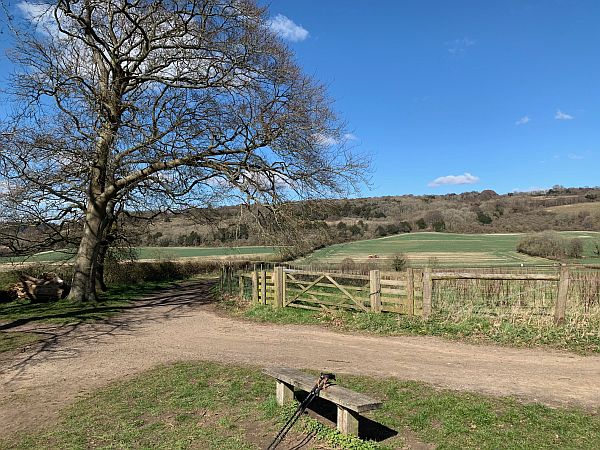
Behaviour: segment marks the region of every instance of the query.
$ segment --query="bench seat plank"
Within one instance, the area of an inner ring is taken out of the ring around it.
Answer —
[[[320,392],[319,396],[336,404],[341,406],[346,409],[360,413],[371,410],[380,408],[383,402],[368,396],[337,385],[333,385],[328,387]],[[314,386],[317,380],[314,376],[308,375],[298,370],[289,368],[267,368],[262,371],[268,375],[287,384],[309,392]]]

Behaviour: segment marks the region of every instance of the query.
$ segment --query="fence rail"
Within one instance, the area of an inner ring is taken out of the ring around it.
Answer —
[[[429,268],[421,269],[410,268],[403,272],[384,272],[372,269],[367,276],[355,273],[325,272],[277,267],[271,270],[255,270],[249,274],[241,274],[239,280],[240,297],[246,295],[248,285],[245,280],[249,280],[251,285],[251,297],[253,302],[274,307],[290,307],[315,310],[345,309],[355,311],[386,312],[430,318],[437,306],[434,302],[434,287],[438,282],[442,283],[467,281],[484,282],[494,281],[503,282],[541,283],[553,292],[547,296],[552,299],[552,304],[544,303],[545,311],[552,309],[553,321],[557,323],[564,323],[571,277],[568,267],[563,265],[558,273],[489,273],[473,271],[433,271]],[[523,295],[522,286],[517,289],[512,285],[503,288],[505,297],[519,296],[518,307],[524,307],[528,302],[520,300]],[[495,292],[501,304],[503,292],[497,287]]]

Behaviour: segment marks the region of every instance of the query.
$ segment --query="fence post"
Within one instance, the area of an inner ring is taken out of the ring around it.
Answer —
[[[431,268],[427,267],[423,273],[423,319],[429,319],[432,311],[432,287]]]
[[[245,285],[243,275],[241,274],[240,273],[238,282],[239,290],[239,296],[242,300],[244,297]]]
[[[381,293],[380,270],[370,270],[370,295],[371,311],[377,313],[381,313]]]
[[[261,285],[261,303],[264,305],[268,304],[267,303],[267,285],[266,270],[262,270],[261,273],[261,281],[260,279]]]
[[[257,304],[259,302],[258,281],[258,273],[255,269],[252,273],[252,299],[253,303]]]
[[[556,300],[554,320],[555,324],[561,324],[565,322],[565,317],[567,298],[570,280],[570,276],[568,268],[566,264],[561,264],[560,273],[558,292],[557,301]]]
[[[412,268],[408,268],[407,271],[407,284],[406,284],[408,304],[408,315],[413,317],[414,313],[414,308],[415,304],[414,299],[414,273]]]
[[[274,267],[275,295],[275,307],[279,308],[284,306],[284,273],[282,267]]]

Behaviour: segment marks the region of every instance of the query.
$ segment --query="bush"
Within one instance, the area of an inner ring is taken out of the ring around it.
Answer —
[[[567,241],[557,233],[553,231],[545,231],[543,232],[534,234],[523,237],[517,246],[517,251],[528,255],[554,259],[564,258]]]
[[[191,277],[195,275],[215,272],[223,266],[223,262],[214,260],[215,261],[168,261],[146,262],[124,262],[107,266],[105,273],[106,284],[130,284],[139,283],[147,281],[160,281],[179,280]],[[239,262],[229,262],[225,265],[237,268],[242,268],[248,265],[248,263],[241,261]]]
[[[580,238],[574,238],[569,240],[566,247],[566,252],[569,257],[577,259],[582,258],[584,249],[583,242]]]
[[[400,253],[395,255],[392,260],[392,269],[399,272],[405,270],[408,266],[408,260],[405,254]]]
[[[342,272],[347,272],[351,271],[356,270],[356,264],[355,262],[352,258],[348,257],[342,260],[340,264],[340,268]]]

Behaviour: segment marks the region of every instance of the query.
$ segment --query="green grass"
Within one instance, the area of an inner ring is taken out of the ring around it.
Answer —
[[[35,343],[43,339],[43,335],[37,333],[25,332],[20,332],[0,331],[0,353],[11,351],[22,348]]]
[[[138,259],[174,259],[198,257],[225,256],[230,256],[254,254],[259,254],[264,255],[276,253],[277,248],[273,247],[257,246],[246,246],[242,247],[138,247],[134,249],[134,253]],[[65,251],[53,251],[40,253],[27,257],[0,257],[0,263],[23,262],[51,262],[66,261],[70,259],[74,256],[74,251],[63,250]]]
[[[64,300],[47,303],[33,303],[28,300],[21,300],[5,303],[0,303],[0,324],[0,328],[11,324],[15,326],[31,322],[42,322],[62,325],[75,323],[92,322],[105,319],[120,313],[132,306],[136,300],[160,288],[169,286],[173,282],[148,282],[143,284],[111,287],[106,293],[101,293],[98,304],[78,304]]]
[[[396,254],[403,253],[407,256],[411,265],[416,267],[431,264],[438,266],[469,267],[523,266],[551,265],[555,262],[543,258],[533,257],[516,252],[516,247],[523,234],[460,234],[420,232],[415,233],[396,235],[383,238],[333,245],[316,251],[297,262],[311,264],[339,263],[346,258],[351,258],[356,262],[372,262],[390,266],[389,260]],[[600,232],[560,232],[567,237],[581,237],[584,242],[584,259],[575,261],[595,264],[600,262],[600,258],[594,256],[592,252],[593,243],[600,240]],[[377,255],[378,259],[368,259],[369,255]]]
[[[0,444],[0,448],[35,449],[153,448],[176,449],[194,448],[207,449],[248,449],[265,448],[294,407],[277,408],[274,398],[274,383],[257,368],[198,362],[176,364],[155,369],[128,380],[112,384],[78,401],[63,413],[59,422],[44,430],[12,436]],[[566,448],[593,449],[600,448],[600,416],[575,409],[553,409],[536,404],[523,404],[513,398],[495,398],[482,395],[437,389],[425,384],[388,378],[377,379],[365,377],[339,375],[338,384],[380,398],[384,403],[383,408],[370,415],[372,419],[398,433],[379,443],[361,441],[343,436],[311,419],[304,419],[292,429],[292,438],[302,439],[301,433],[316,433],[321,443],[312,443],[317,448],[369,449],[392,449],[405,447],[405,429],[412,432],[411,440],[434,445],[437,449]]]
[[[486,343],[517,347],[536,347],[541,346],[572,351],[583,354],[600,353],[600,333],[597,329],[583,330],[575,330],[567,326],[555,326],[543,327],[525,323],[496,322],[487,318],[469,318],[456,323],[434,316],[427,321],[417,317],[410,317],[384,313],[380,314],[343,311],[322,312],[299,309],[289,307],[277,309],[270,306],[255,305],[247,307],[242,304],[224,304],[224,308],[230,314],[257,322],[264,323],[291,324],[308,324],[325,326],[340,330],[353,332],[357,331],[380,335],[417,335],[436,336],[476,343]]]

